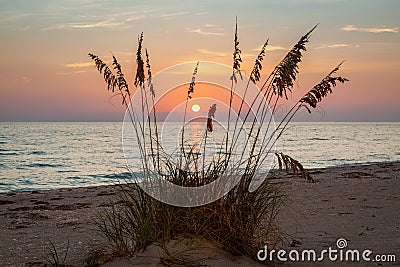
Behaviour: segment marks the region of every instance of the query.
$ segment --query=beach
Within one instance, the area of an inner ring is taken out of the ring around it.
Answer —
[[[283,173],[273,179],[277,181],[283,181],[288,200],[281,212],[278,219],[280,230],[286,236],[285,249],[314,249],[318,251],[336,246],[336,241],[343,237],[347,242],[347,248],[363,250],[370,249],[375,254],[395,254],[399,264],[400,254],[400,198],[398,193],[400,189],[400,161],[368,165],[359,165],[331,168],[311,169],[310,173],[316,183],[305,182],[301,177],[296,177]],[[68,247],[66,263],[71,266],[81,266],[92,255],[101,255],[101,250],[107,248],[106,243],[99,234],[94,223],[99,214],[115,200],[119,187],[114,185],[11,193],[0,194],[0,225],[1,223],[0,266],[43,266],[46,262],[46,256],[52,243],[62,256]],[[233,256],[211,242],[199,241],[204,248],[193,257],[204,257],[203,264],[214,266],[263,266],[250,258]],[[116,259],[103,265],[108,266],[136,265],[141,266],[161,266],[160,257],[163,253],[157,246],[151,246],[148,250],[126,259]],[[353,263],[341,262],[340,266],[378,266],[378,262],[367,262]],[[280,263],[276,261],[277,266],[307,266],[311,263]],[[326,261],[322,263],[313,263],[316,267],[330,265]],[[396,266],[396,263],[385,263],[384,265]]]

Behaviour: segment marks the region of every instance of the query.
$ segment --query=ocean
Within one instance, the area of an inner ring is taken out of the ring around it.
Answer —
[[[117,122],[0,122],[0,192],[7,192],[31,190],[39,190],[113,184],[131,177],[130,171],[126,167],[122,145],[122,123]],[[373,123],[335,122],[295,122],[290,125],[277,143],[277,150],[285,153],[300,161],[305,168],[318,168],[395,161],[400,161],[400,123],[386,122]],[[176,129],[176,123],[166,123],[165,131],[177,135],[175,131],[167,129]]]

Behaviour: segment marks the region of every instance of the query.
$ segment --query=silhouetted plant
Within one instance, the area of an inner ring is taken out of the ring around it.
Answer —
[[[137,69],[134,84],[140,91],[142,115],[147,113],[138,121],[134,110],[129,106],[131,94],[120,65],[114,55],[112,65],[115,72],[95,55],[89,54],[107,84],[107,89],[113,92],[118,89],[138,140],[138,147],[144,175],[153,167],[159,173],[163,173],[166,179],[178,185],[188,187],[205,185],[217,179],[226,172],[231,156],[246,122],[251,122],[251,127],[244,142],[251,148],[249,152],[241,151],[240,166],[245,166],[238,184],[227,194],[216,201],[206,205],[190,208],[170,206],[152,198],[135,184],[123,185],[119,204],[101,214],[97,224],[104,236],[109,240],[117,254],[129,254],[145,248],[152,243],[165,244],[169,240],[182,236],[202,237],[212,239],[222,243],[227,250],[234,253],[254,256],[261,243],[268,240],[275,246],[281,241],[281,235],[274,221],[285,198],[278,183],[266,178],[254,192],[249,192],[249,186],[266,157],[275,155],[280,172],[285,167],[286,171],[304,177],[307,181],[314,182],[301,163],[289,156],[273,150],[275,142],[284,132],[287,126],[298,111],[303,107],[311,113],[310,107],[315,108],[320,101],[332,92],[332,87],[349,80],[339,76],[334,76],[341,66],[341,63],[300,99],[288,111],[276,129],[271,132],[271,117],[266,125],[261,125],[256,117],[261,117],[262,123],[268,114],[268,109],[272,109],[272,115],[276,114],[279,101],[286,101],[295,83],[304,51],[315,26],[300,39],[273,70],[263,83],[247,110],[243,109],[243,98],[236,118],[244,117],[242,123],[235,119],[233,137],[229,139],[230,115],[237,75],[242,79],[241,68],[242,59],[239,44],[238,29],[236,21],[234,37],[234,49],[229,103],[228,130],[224,141],[225,151],[205,166],[205,144],[203,148],[203,169],[198,168],[199,158],[194,146],[186,145],[184,138],[186,111],[195,88],[195,82],[199,64],[196,64],[187,92],[184,120],[181,135],[181,151],[179,165],[173,164],[164,152],[159,140],[155,108],[149,109],[150,98],[154,107],[154,97],[156,93],[152,81],[148,51],[146,51],[147,84],[144,69],[145,62],[142,57],[143,43],[143,32],[138,39],[138,48],[136,54]],[[262,63],[266,54],[268,43],[267,39],[256,59],[244,92],[245,97],[251,81],[255,84],[261,80]],[[213,120],[216,110],[215,104],[210,107],[204,131],[204,143],[213,131]],[[250,119],[251,110],[255,110],[255,116]],[[152,111],[154,123],[149,123]],[[150,132],[145,131],[146,122]]]

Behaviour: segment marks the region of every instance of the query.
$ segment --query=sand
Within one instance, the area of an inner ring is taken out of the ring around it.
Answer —
[[[281,230],[288,235],[284,249],[313,249],[320,251],[329,247],[335,248],[337,238],[346,238],[349,248],[362,250],[369,249],[375,254],[394,254],[397,258],[397,263],[386,263],[382,266],[400,266],[400,162],[389,163],[309,170],[316,183],[308,183],[300,178],[284,174],[277,179],[285,182],[284,189],[290,199],[280,215],[279,219]],[[46,254],[49,250],[49,242],[53,243],[62,258],[65,248],[69,248],[66,263],[71,266],[82,266],[84,261],[90,255],[106,246],[93,223],[98,213],[107,208],[118,190],[117,186],[100,186],[94,187],[0,194],[0,266],[43,266],[46,262]],[[209,257],[201,263],[213,266],[263,266],[250,258],[232,256],[216,244],[199,240],[197,246],[202,248],[193,253],[192,257],[196,258]],[[152,245],[147,251],[130,258],[116,259],[103,265],[105,266],[161,266],[160,259],[164,251]],[[379,266],[377,262],[350,264],[341,261],[339,266]],[[276,266],[309,266],[311,263],[282,263],[277,262]],[[312,264],[314,266],[327,266],[329,262]],[[337,262],[329,265],[337,266]]]
[[[362,251],[366,249],[372,250],[376,254],[396,254],[397,263],[384,263],[383,266],[400,266],[400,162],[391,163],[311,170],[311,175],[316,179],[314,184],[309,183],[305,184],[299,179],[292,179],[285,187],[287,193],[290,197],[291,201],[280,217],[280,224],[284,232],[291,234],[293,239],[302,242],[298,249],[313,249],[320,251],[329,247],[336,248],[336,239],[343,238],[347,240],[348,248]],[[340,262],[339,266],[379,266],[378,263],[364,263],[352,264]],[[325,263],[318,266],[338,266],[338,263]],[[295,266],[309,266],[309,264],[302,265],[296,262]]]

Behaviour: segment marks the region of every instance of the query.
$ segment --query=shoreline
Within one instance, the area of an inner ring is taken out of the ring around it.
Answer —
[[[101,187],[114,186],[118,186],[119,184],[120,183],[108,184],[103,184],[92,185],[82,186],[65,187],[47,188],[42,188],[23,190],[25,189],[16,189],[8,191],[2,192],[0,192],[0,196],[6,194],[14,193],[35,192],[46,192],[56,190],[81,189],[79,188],[94,188]],[[376,162],[358,163],[347,163],[339,165],[333,166],[324,167],[312,168],[304,168],[307,170],[312,173],[313,172],[320,170],[329,169],[344,168],[353,167],[365,166],[374,165],[386,164],[395,163],[400,163],[400,161],[384,161],[380,162]],[[126,182],[129,183],[129,179],[126,179]],[[275,170],[274,172],[275,174],[279,171]],[[125,183],[125,181],[121,180],[121,183]]]
[[[287,235],[289,245],[290,241],[297,241],[296,248],[321,250],[330,246],[334,248],[337,238],[346,238],[350,248],[369,249],[382,254],[397,254],[396,248],[400,248],[400,199],[398,195],[400,188],[400,161],[383,163],[310,169],[309,172],[316,182],[308,183],[300,177],[282,174],[278,178],[285,182],[284,189],[289,199],[278,218],[280,230]],[[118,184],[98,186],[0,193],[0,221],[1,225],[0,262],[2,266],[42,266],[46,262],[44,258],[44,249],[51,241],[61,252],[69,247],[66,263],[79,267],[87,256],[104,244],[102,238],[97,234],[93,222],[99,212],[110,206],[110,201],[118,192]],[[251,259],[233,258],[220,251],[218,260],[211,261],[212,266],[225,263],[251,266],[260,265]],[[150,249],[141,259],[149,260],[150,265],[157,266],[160,258],[152,254],[160,253],[155,249]],[[297,266],[303,266],[298,263],[291,263]],[[361,263],[354,266],[366,266]],[[398,263],[400,255],[396,255]],[[113,266],[111,262],[106,266]]]

